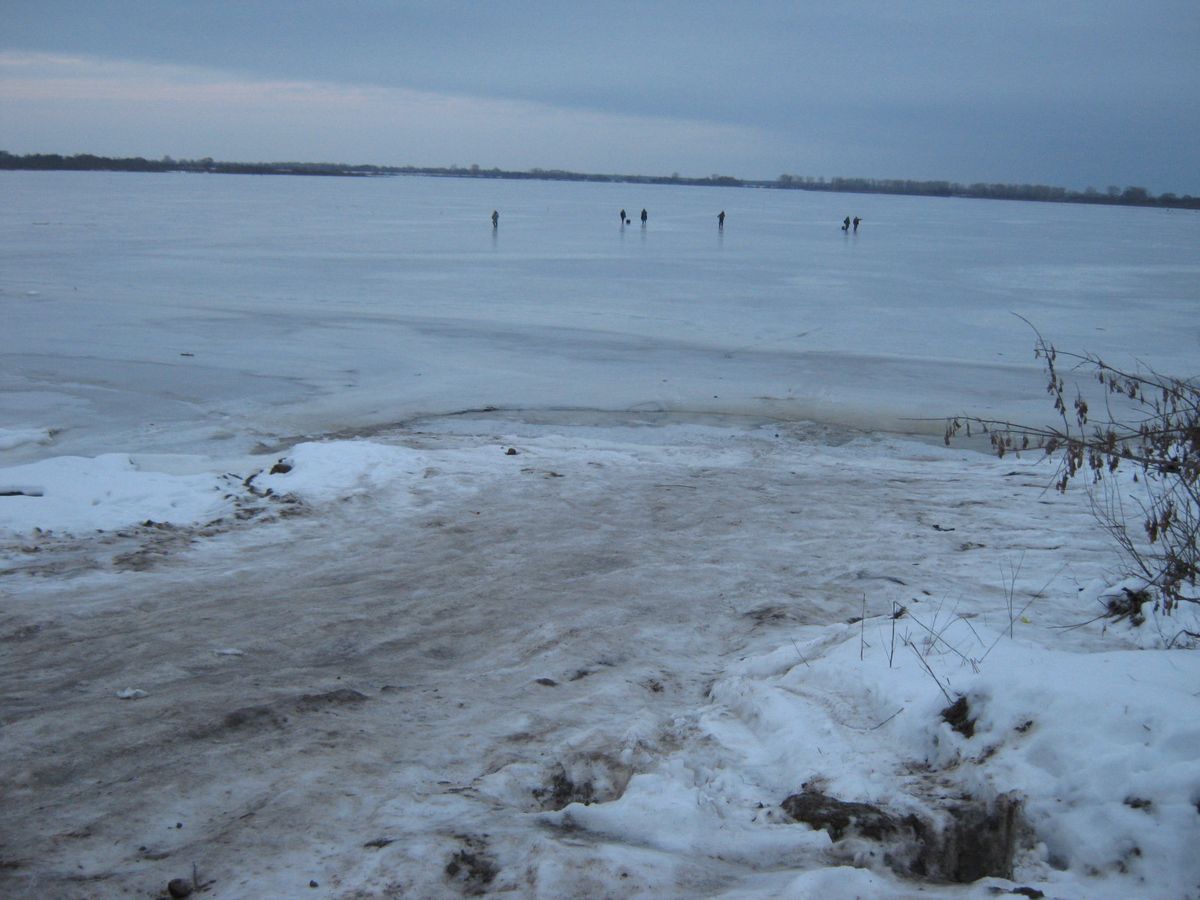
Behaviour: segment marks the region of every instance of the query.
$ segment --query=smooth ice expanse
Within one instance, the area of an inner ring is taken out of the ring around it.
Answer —
[[[410,416],[484,407],[732,414],[939,432],[906,420],[960,412],[1043,415],[1042,386],[1025,317],[1059,346],[1127,360],[1138,355],[1167,372],[1193,370],[1200,327],[1196,309],[1200,217],[1180,211],[753,190],[412,178],[347,179],[1,172],[0,238],[3,242],[0,413],[6,426],[54,429],[54,453],[96,453],[110,450],[243,452],[261,440],[403,421]],[[622,207],[635,219],[644,206],[649,227],[617,225]],[[839,229],[846,214],[865,219],[857,236]],[[724,208],[728,217],[722,234],[715,217]]]
[[[1094,619],[1121,582],[1120,563],[1081,490],[1051,492],[1052,464],[941,446],[939,416],[960,412],[1047,420],[1049,411],[1026,317],[1059,346],[1189,376],[1200,358],[1200,216],[1150,210],[739,190],[495,181],[0,173],[0,749],[0,896],[37,898],[164,896],[170,879],[196,880],[206,897],[438,897],[497,893],[536,897],[922,897],[1200,898],[1199,656],[1167,647],[1192,618],[1152,616],[1141,628]],[[971,858],[960,822],[974,810],[1016,808],[1011,869]],[[792,795],[873,804],[889,816],[878,829],[793,822]],[[975,730],[954,731],[941,712],[963,696]],[[858,235],[840,233],[843,215],[864,217]]]

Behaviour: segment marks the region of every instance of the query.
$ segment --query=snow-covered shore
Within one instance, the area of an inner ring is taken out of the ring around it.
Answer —
[[[41,495],[5,498],[2,521],[4,737],[9,773],[1,879],[6,896],[150,896],[194,869],[208,896],[441,896],[502,891],[531,896],[982,896],[1028,887],[1052,897],[1194,897],[1200,871],[1191,849],[1197,826],[1196,656],[1162,649],[1158,630],[1092,622],[1116,564],[1081,495],[1046,492],[1046,465],[809,425],[578,427],[462,417],[362,439],[306,443],[204,482],[180,460],[61,461],[21,474]],[[1011,877],[940,886],[919,871],[943,878],[948,809],[1007,795],[1021,803]],[[919,838],[908,824],[879,841],[793,822],[780,805],[803,791],[873,805],[900,823],[912,815],[932,831]],[[88,482],[107,484],[74,518],[52,502]],[[974,735],[954,731],[942,711],[965,696]],[[13,505],[46,504],[40,532]]]

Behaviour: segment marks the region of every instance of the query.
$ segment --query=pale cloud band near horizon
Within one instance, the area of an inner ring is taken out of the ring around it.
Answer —
[[[405,165],[476,164],[516,169],[563,168],[597,172],[698,175],[743,173],[722,171],[721,161],[779,154],[778,138],[760,129],[690,119],[629,115],[558,106],[533,101],[485,98],[400,88],[315,81],[255,79],[217,70],[78,55],[0,51],[0,121],[7,152],[88,153],[115,156],[213,157],[246,162],[296,160]]]

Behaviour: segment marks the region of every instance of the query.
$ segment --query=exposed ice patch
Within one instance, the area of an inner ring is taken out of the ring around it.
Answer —
[[[30,444],[48,444],[51,438],[49,429],[34,427],[21,427],[19,428],[0,428],[0,451],[13,449],[20,446]]]

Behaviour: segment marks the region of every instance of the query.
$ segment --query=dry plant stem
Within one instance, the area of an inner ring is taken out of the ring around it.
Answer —
[[[863,661],[865,644],[865,630],[866,608],[866,597],[863,593],[862,614],[860,620],[860,662]]]
[[[953,620],[945,625],[941,631],[937,632],[927,626],[914,616],[911,620],[927,632],[930,636],[930,646],[931,650],[939,641],[941,643],[954,654],[959,657],[961,661],[970,665],[974,668],[974,661],[969,658],[946,640],[943,636],[946,627],[952,624]]]
[[[913,644],[909,644],[910,650],[911,648],[925,670],[935,682],[946,698],[948,702],[953,703],[955,700],[941,682],[931,668],[926,660]]]
[[[891,619],[891,635],[888,654],[889,668],[892,669],[894,658],[894,651],[896,631],[896,621],[904,608],[895,601],[893,601],[893,607]]]
[[[800,650],[799,646],[793,638],[792,641],[793,645],[802,663],[807,667],[811,667],[809,663]]]
[[[1061,353],[1036,331],[1035,357],[1043,360],[1057,424],[1039,426],[975,417],[958,417],[947,421],[945,439],[947,443],[961,431],[977,428],[988,434],[997,456],[1034,450],[1059,459],[1055,486],[1061,493],[1079,476],[1087,473],[1091,485],[1103,485],[1103,501],[1092,495],[1093,511],[1100,524],[1111,535],[1134,573],[1157,591],[1162,610],[1169,615],[1181,604],[1200,604],[1196,581],[1200,575],[1200,382],[1162,375],[1147,366],[1131,372],[1111,366],[1093,354]],[[1082,393],[1070,398],[1059,365],[1060,357],[1073,363],[1072,370],[1091,374],[1105,389],[1104,417],[1094,421]],[[1137,540],[1128,526],[1122,488],[1114,475],[1123,466],[1134,469],[1134,480],[1140,480],[1149,500],[1139,504],[1146,543]],[[1114,409],[1113,398],[1121,398],[1124,409]]]
[[[1012,639],[1012,623],[1019,618],[1038,600],[1045,596],[1045,592],[1049,586],[1067,568],[1065,563],[1055,573],[1040,589],[1031,595],[1029,600],[1013,615],[1010,611],[1010,639]],[[1002,633],[993,642],[977,662],[982,663],[1003,637]],[[1014,589],[1015,587],[1015,575],[1014,577]]]
[[[1015,567],[1010,561],[1008,562],[1009,570],[1008,577],[1005,578],[1005,591],[1008,610],[1009,626],[1009,638],[1013,638],[1014,617],[1013,612],[1016,581],[1023,566],[1025,555],[1023,551]],[[1004,576],[1002,563],[1002,577]]]
[[[872,731],[877,730],[882,727],[895,718],[905,710],[905,707],[902,707],[894,713],[870,729],[868,730]]]

